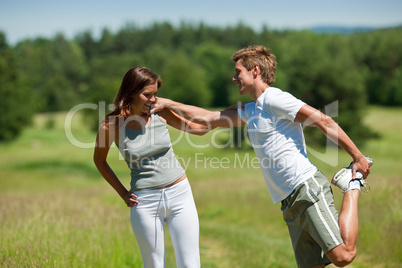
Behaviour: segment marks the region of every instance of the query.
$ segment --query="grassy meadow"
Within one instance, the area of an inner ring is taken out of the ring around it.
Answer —
[[[72,119],[72,131],[67,133],[64,128],[66,113],[37,115],[32,125],[13,143],[0,144],[0,267],[142,267],[141,255],[129,222],[129,210],[115,192],[103,179],[92,162],[94,133],[88,130],[78,112]],[[233,268],[242,267],[296,267],[287,228],[282,218],[279,204],[273,205],[252,150],[218,149],[229,133],[222,128],[201,137],[185,135],[172,129],[171,134],[176,154],[187,171],[199,213],[201,258],[203,267]],[[400,267],[402,263],[402,205],[402,154],[402,123],[402,108],[371,107],[366,116],[367,123],[381,135],[379,139],[372,140],[361,151],[375,160],[369,180],[371,191],[367,194],[362,194],[359,201],[360,229],[357,257],[351,267]],[[341,167],[349,165],[351,158],[341,150],[333,147],[328,149],[320,148],[308,148],[311,159],[329,179]],[[116,148],[112,148],[109,158],[109,163],[125,185],[129,187],[129,171]],[[166,253],[167,267],[175,267],[174,251],[167,232],[166,237]],[[336,207],[340,208],[342,198],[339,189],[334,189]]]

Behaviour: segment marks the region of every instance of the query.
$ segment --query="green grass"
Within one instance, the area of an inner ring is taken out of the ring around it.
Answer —
[[[70,143],[64,131],[64,113],[37,115],[33,126],[25,130],[16,142],[0,145],[0,267],[142,267],[141,256],[129,222],[129,211],[114,191],[101,177],[92,162],[93,148],[81,149]],[[218,149],[210,144],[224,141],[228,133],[222,130],[201,137],[184,135],[179,139],[180,132],[171,129],[172,140],[179,140],[174,146],[176,154],[187,170],[199,214],[201,231],[200,238],[202,267],[296,267],[286,226],[283,222],[279,204],[273,205],[257,164],[252,162],[256,157],[250,150]],[[401,240],[402,220],[401,199],[402,183],[401,146],[402,128],[402,108],[371,107],[366,117],[366,122],[381,135],[380,139],[370,141],[361,151],[375,160],[369,180],[372,191],[361,196],[359,205],[360,227],[357,257],[351,267],[399,267],[402,262]],[[308,148],[311,159],[329,178],[341,167],[349,164],[351,158],[339,149]],[[87,130],[78,115],[73,118],[72,134],[77,141],[88,144],[94,140],[95,134]],[[125,185],[129,186],[129,172],[115,147],[109,157],[110,164]],[[166,239],[166,251],[167,267],[175,267],[174,251],[167,232]],[[336,207],[340,207],[342,196],[338,190],[334,189]],[[193,148],[192,143],[205,148]]]

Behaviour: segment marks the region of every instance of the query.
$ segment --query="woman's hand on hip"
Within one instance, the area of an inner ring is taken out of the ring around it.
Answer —
[[[128,207],[132,207],[138,205],[139,201],[137,200],[137,196],[133,193],[128,191],[124,196],[123,199],[127,206]]]

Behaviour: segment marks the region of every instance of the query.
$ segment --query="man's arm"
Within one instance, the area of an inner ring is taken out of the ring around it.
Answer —
[[[338,145],[346,151],[353,159],[353,172],[352,177],[355,178],[357,170],[361,172],[366,179],[370,172],[369,168],[369,164],[366,158],[362,154],[354,143],[332,118],[326,115],[312,107],[306,104],[299,110],[294,121],[309,126],[318,127],[330,140]]]
[[[156,102],[154,106],[150,112],[155,113],[161,111],[166,108],[172,111],[182,117],[190,121],[210,127],[235,127],[245,125],[245,124],[241,119],[236,109],[229,109],[221,111],[210,111],[196,106],[188,105],[177,102],[167,99],[158,97]]]
[[[203,125],[195,122],[192,122],[181,116],[180,116],[169,109],[164,109],[158,113],[159,116],[166,120],[166,123],[175,128],[179,130],[184,131],[191,134],[198,135],[203,135],[209,132],[214,129],[214,127],[210,126]]]

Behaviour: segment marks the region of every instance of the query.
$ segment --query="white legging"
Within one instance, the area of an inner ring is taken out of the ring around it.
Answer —
[[[131,208],[131,224],[140,249],[145,268],[159,268],[166,267],[165,260],[164,231],[164,222],[166,221],[175,251],[177,267],[188,267],[186,268],[200,267],[199,240],[199,225],[198,216],[190,185],[187,179],[186,179],[170,187],[152,190],[144,190],[134,193],[138,196],[139,204]]]

